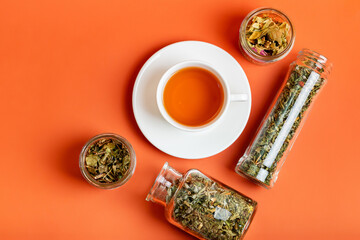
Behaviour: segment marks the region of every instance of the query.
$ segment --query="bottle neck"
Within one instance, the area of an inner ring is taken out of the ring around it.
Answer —
[[[167,161],[161,170],[154,183],[146,199],[148,201],[152,201],[152,202],[161,204],[165,206],[169,202],[179,185],[180,179],[181,179],[183,175],[168,165]]]
[[[307,49],[302,49],[299,53],[297,57],[296,63],[299,65],[305,66],[318,73],[324,78],[326,79],[330,73],[332,68],[332,64],[327,58],[320,54],[314,51]]]

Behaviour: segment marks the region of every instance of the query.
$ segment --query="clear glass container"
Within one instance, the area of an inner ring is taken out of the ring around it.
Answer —
[[[88,141],[84,146],[80,154],[79,161],[79,165],[81,173],[87,182],[96,187],[103,189],[112,189],[117,188],[124,184],[131,178],[134,173],[136,165],[136,156],[133,148],[129,142],[124,138],[116,134],[112,133],[106,133],[100,134],[95,136]],[[123,176],[118,181],[109,183],[102,183],[93,178],[86,168],[85,160],[88,151],[92,145],[98,141],[104,140],[111,139],[123,145],[127,150],[130,156],[130,163],[129,168]]]
[[[240,27],[239,34],[239,46],[242,53],[247,60],[256,64],[263,65],[281,60],[290,52],[294,44],[295,40],[295,31],[292,23],[288,17],[285,14],[278,10],[270,8],[258,8],[248,14],[244,19]],[[284,22],[288,24],[289,28],[287,32],[286,40],[287,44],[285,48],[282,51],[275,55],[270,55],[261,52],[259,53],[253,48],[249,44],[247,40],[246,35],[247,29],[254,18],[260,16],[258,17],[262,17],[267,16],[275,21],[280,23]]]
[[[254,216],[257,206],[256,202],[231,188],[213,179],[208,177],[196,169],[192,169],[184,174],[180,173],[165,163],[149,193],[146,200],[161,204],[165,207],[165,216],[169,222],[190,234],[200,239],[217,240],[231,239],[236,240],[243,238]]]
[[[290,66],[284,81],[278,93],[265,116],[248,148],[240,159],[235,169],[237,173],[249,178],[265,188],[272,188],[277,179],[280,170],[299,133],[312,106],[320,91],[327,81],[332,65],[325,57],[315,52],[308,49],[304,49],[298,53],[297,58]]]

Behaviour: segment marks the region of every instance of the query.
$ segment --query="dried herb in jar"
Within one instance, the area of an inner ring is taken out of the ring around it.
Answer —
[[[129,169],[130,163],[130,156],[128,150],[125,145],[118,141],[109,137],[108,139],[101,139],[93,143],[89,148],[86,154],[85,161],[85,165],[86,169],[92,177],[92,178],[101,183],[113,183],[118,181],[126,174]]]
[[[260,130],[251,147],[240,160],[236,170],[237,172],[242,173],[253,178],[270,188],[276,180],[279,169],[283,163],[282,159],[290,148],[297,131],[305,117],[308,109],[318,92],[325,83],[325,80],[321,74],[324,70],[321,64],[317,63],[318,59],[307,56],[306,60],[294,64],[290,70],[287,81],[280,94],[274,106]]]
[[[219,184],[197,171],[192,171],[187,177],[174,196],[174,200],[173,219],[181,225],[197,235],[210,240],[233,240],[241,238],[248,225],[256,207],[256,202],[229,189]],[[176,184],[174,188],[169,188],[169,201],[174,193],[171,189],[177,189]]]
[[[289,33],[290,27],[288,23],[284,21],[277,20],[271,17],[266,14],[260,16],[256,16],[251,19],[248,24],[246,28],[246,39],[248,44],[254,52],[264,56],[274,56],[284,51],[289,43]]]

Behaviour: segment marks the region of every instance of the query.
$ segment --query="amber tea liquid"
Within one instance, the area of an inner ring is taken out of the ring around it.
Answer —
[[[168,81],[164,89],[163,96],[163,100],[164,106],[168,114],[177,122],[183,125],[194,127],[202,126],[210,122],[217,117],[223,107],[224,101],[224,91],[219,79],[211,72],[205,69],[198,67],[187,67],[176,72]]]

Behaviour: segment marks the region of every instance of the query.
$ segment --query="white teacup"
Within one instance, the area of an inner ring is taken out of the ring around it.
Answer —
[[[205,62],[193,60],[194,61],[186,61],[176,64],[167,70],[163,75],[160,80],[158,84],[156,95],[157,104],[160,112],[164,119],[169,123],[175,127],[182,130],[189,131],[202,131],[207,130],[213,128],[222,121],[224,116],[228,110],[230,102],[244,102],[249,100],[248,94],[238,93],[235,94],[230,92],[230,89],[225,79],[221,75],[214,67],[209,64]],[[209,122],[203,125],[194,127],[190,126],[184,125],[174,120],[168,113],[165,108],[164,103],[163,96],[165,87],[170,78],[177,72],[180,70],[189,67],[198,67],[207,70],[215,75],[221,84],[224,92],[224,100],[221,108],[219,112],[216,117]]]

